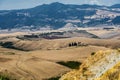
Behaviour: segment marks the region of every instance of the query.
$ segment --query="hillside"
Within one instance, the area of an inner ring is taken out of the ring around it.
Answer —
[[[119,5],[114,5],[110,7],[105,6],[91,5],[87,4],[81,5],[64,4],[56,2],[54,3],[49,4],[45,4],[32,8],[28,9],[14,10],[4,10],[0,11],[0,28],[3,29],[8,29],[9,31],[14,28],[15,30],[19,31],[20,29],[24,30],[28,29],[32,30],[52,29],[58,29],[64,26],[69,23],[71,23],[79,27],[99,26],[104,24],[111,25],[120,25],[120,20],[119,22],[120,17],[120,13],[119,9],[120,9]]]
[[[120,41],[116,39],[109,39],[91,38],[91,36],[95,36],[94,35],[86,31],[83,31],[78,35],[79,31],[77,32],[66,31],[65,33],[64,31],[64,35],[71,34],[69,35],[72,37],[66,38],[47,39],[39,37],[40,33],[34,33],[34,35],[32,35],[25,33],[18,32],[16,33],[4,34],[4,33],[0,35],[0,76],[4,75],[14,79],[21,80],[21,79],[24,80],[49,80],[50,78],[54,78],[59,77],[64,74],[72,70],[73,69],[77,69],[91,54],[96,52],[99,50],[113,50],[111,49],[116,48],[120,47]],[[45,33],[48,34],[49,36],[53,36],[55,35],[60,36],[61,33],[59,32],[53,32],[51,33]],[[86,35],[88,36],[80,37],[75,37],[71,35],[73,32],[75,36],[76,35],[79,36],[82,34]],[[25,36],[26,34],[27,36],[27,37]]]
[[[119,29],[117,30],[106,30],[100,29],[102,30],[88,30],[88,32],[94,34],[100,38],[109,39],[120,39],[120,30]]]
[[[33,40],[22,40],[15,38],[10,38],[1,40],[1,44],[0,45],[5,48],[15,49],[20,50],[27,51],[42,50],[60,50],[66,48],[70,48],[70,44],[73,43],[78,43],[78,47],[87,46],[97,46],[104,47],[108,48],[115,49],[120,47],[120,40],[112,39],[107,40],[109,39],[98,39],[92,38],[76,37],[72,37],[74,38],[69,38],[55,39],[49,40],[49,39]]]
[[[115,51],[105,51],[107,50],[111,50],[115,49],[120,48],[120,40],[115,38],[116,39],[103,39],[99,38],[100,36],[100,35],[104,35],[107,33],[112,33],[110,34],[117,32],[119,33],[119,29],[111,30],[105,30],[101,31],[101,29],[97,31],[100,33],[96,34],[97,29],[91,29],[93,28],[87,29],[89,28],[84,28],[80,30],[57,31],[57,30],[45,32],[37,32],[39,31],[29,33],[25,32],[5,33],[0,34],[0,76],[7,77],[11,79],[21,80],[52,80],[57,79],[61,76],[73,70],[73,69],[78,69],[80,65],[84,67],[86,66],[86,59],[92,55],[94,55],[87,61],[91,61],[91,63],[87,65],[89,65],[94,64],[96,61],[96,67],[100,67],[101,69],[101,64],[97,66],[97,61],[98,59],[102,59],[98,62],[104,62],[102,61],[106,59],[105,55],[109,57],[114,56],[115,56],[115,60],[119,58],[116,57],[117,53],[109,56],[109,52],[111,53]],[[98,75],[102,69],[98,70],[97,68],[98,73],[95,73]],[[97,35],[98,37],[93,37],[95,38],[92,37]],[[75,70],[75,74],[76,74],[76,70]],[[104,55],[102,54],[105,53]],[[106,64],[108,63],[103,63]]]
[[[94,54],[90,56],[92,57],[89,58],[81,65],[79,70],[74,70],[62,76],[63,77],[59,80],[119,80],[119,69],[118,65],[119,67],[120,57],[120,52],[116,51],[99,51]]]
[[[99,50],[108,50],[109,48],[102,47],[98,46],[86,46],[80,47],[81,46],[77,47],[65,48],[58,50],[53,50],[55,49],[49,50],[43,50],[27,51],[23,51],[12,49],[11,49],[0,47],[0,75],[2,74],[10,76],[10,78],[13,78],[19,80],[37,80],[46,80],[52,77],[60,76],[71,70],[71,68],[60,64],[61,63],[69,62],[69,61],[73,62],[72,64],[76,61],[78,63],[82,63],[87,57],[91,55],[92,52],[95,52]],[[50,46],[49,43],[48,45]]]
[[[120,80],[120,75],[119,77],[120,73],[120,70],[119,72],[120,67],[119,69],[120,63],[117,64],[106,72],[105,71],[104,75],[103,75],[99,78],[95,80],[104,80],[102,79],[109,80]]]

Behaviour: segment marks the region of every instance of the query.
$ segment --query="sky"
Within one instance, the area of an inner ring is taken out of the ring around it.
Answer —
[[[18,9],[22,9],[31,8],[39,5],[52,3],[53,2],[58,2],[66,4],[79,4],[77,5],[86,4],[92,4],[105,5],[109,6],[115,4],[120,4],[120,0],[0,0],[0,10],[5,10]]]

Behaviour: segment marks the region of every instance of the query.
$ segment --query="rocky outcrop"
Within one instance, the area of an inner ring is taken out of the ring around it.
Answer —
[[[98,80],[104,80],[99,78],[104,75],[107,71],[114,67],[116,64],[120,63],[120,52],[116,51],[99,51],[94,55],[93,55],[85,61],[86,62],[82,64],[79,70],[74,70],[62,76],[60,80],[96,80],[100,79]],[[107,79],[110,80],[112,79]]]

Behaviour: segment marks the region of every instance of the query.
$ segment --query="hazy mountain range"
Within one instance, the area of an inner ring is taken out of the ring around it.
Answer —
[[[107,6],[91,5],[86,4],[82,5],[80,5],[64,4],[56,2],[54,3],[49,4],[45,4],[32,8],[28,9],[14,10],[1,10],[0,13],[0,28],[3,29],[20,28],[26,28],[30,29],[48,27],[50,28],[57,29],[62,27],[69,23],[70,23],[79,27],[83,27],[107,25],[120,25],[120,4],[116,4],[111,6]]]

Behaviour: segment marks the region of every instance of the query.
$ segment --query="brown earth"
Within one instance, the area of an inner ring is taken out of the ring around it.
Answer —
[[[91,38],[77,37],[61,39],[45,40],[47,39],[35,40],[22,40],[15,38],[12,34],[12,37],[8,35],[3,35],[7,38],[3,38],[3,36],[1,36],[1,38],[0,42],[12,42],[14,48],[12,49],[8,48],[0,47],[0,73],[3,73],[11,76],[12,77],[17,79],[18,80],[44,80],[53,77],[60,76],[70,71],[71,71],[71,69],[65,66],[59,64],[56,62],[65,61],[77,61],[82,63],[83,62],[91,55],[91,53],[101,50],[110,50],[114,48],[115,49],[120,47],[120,40],[118,39],[101,39]],[[83,44],[87,44],[87,46],[75,46],[69,47],[69,43],[73,43],[71,42],[80,42]]]

